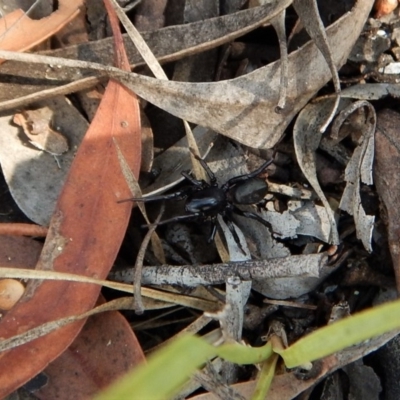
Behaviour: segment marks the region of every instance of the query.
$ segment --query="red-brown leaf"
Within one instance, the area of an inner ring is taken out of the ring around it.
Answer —
[[[67,350],[47,367],[44,372],[48,379],[47,384],[34,394],[41,399],[50,399],[67,400],[73,398],[77,399],[90,398],[101,389],[108,385],[127,372],[139,363],[143,362],[145,358],[140,346],[130,326],[124,317],[118,312],[113,311],[90,317],[79,335]]]
[[[136,96],[115,82],[109,82],[98,111],[78,151],[57,204],[51,223],[46,241],[37,266],[38,269],[49,269],[96,277],[105,278],[113,263],[123,238],[131,210],[130,203],[117,204],[117,201],[131,195],[121,171],[113,138],[116,140],[134,174],[138,177],[141,151],[140,126],[140,114]],[[99,294],[99,287],[93,285],[60,281],[46,281],[39,284],[35,282],[30,283],[23,299],[0,321],[0,337],[7,338],[23,332],[49,321],[84,312],[93,307]],[[0,361],[0,396],[3,397],[38,373],[66,349],[78,334],[84,323],[82,320],[2,354]],[[126,68],[128,62],[122,48],[118,46],[116,52],[119,56],[117,65]],[[123,43],[120,37],[115,43]]]

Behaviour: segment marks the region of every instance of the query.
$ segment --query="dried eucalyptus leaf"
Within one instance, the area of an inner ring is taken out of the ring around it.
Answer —
[[[321,129],[324,132],[334,116],[339,103],[339,97],[341,89],[338,73],[327,38],[326,32],[318,11],[316,0],[294,0],[293,5],[302,22],[303,25],[314,42],[323,55],[330,69],[335,90],[337,95],[336,100]]]
[[[315,204],[309,201],[305,202],[299,201],[291,201],[288,205],[291,215],[297,220],[299,225],[296,231],[297,234],[315,237],[325,242],[329,242],[331,227],[329,219],[324,207]]]
[[[334,99],[321,99],[317,102],[308,104],[300,113],[297,119],[293,130],[294,138],[294,144],[297,158],[300,168],[321,200],[325,208],[326,213],[331,225],[329,238],[329,242],[333,244],[339,244],[339,238],[336,224],[333,212],[318,182],[316,170],[316,157],[315,153],[319,145],[322,135],[320,129],[321,124],[325,121],[327,116],[331,112]]]
[[[388,236],[388,242],[396,278],[396,284],[398,293],[400,293],[400,250],[399,246],[400,236],[400,185],[399,181],[400,177],[400,133],[399,129],[400,121],[400,114],[396,111],[389,109],[383,109],[378,114],[378,120],[376,134],[376,158],[374,175],[377,191],[380,197],[382,208],[385,212]]]
[[[276,262],[280,262],[290,268],[296,276],[265,279],[261,280],[255,279],[253,281],[253,289],[263,294],[264,296],[275,299],[286,299],[291,297],[296,298],[311,291],[331,273],[336,269],[331,267],[328,264],[328,258],[324,252],[320,254],[312,254],[297,256],[293,256],[285,258],[277,259]],[[312,266],[315,262],[319,262],[319,273],[314,277],[306,276],[302,277],[297,274],[297,271],[302,268],[306,270],[313,267]]]
[[[376,125],[376,115],[375,110],[370,103],[363,101],[358,101],[346,109],[341,112],[346,116],[358,109],[363,108],[367,110],[367,115],[365,119],[365,125],[358,146],[355,150],[345,170],[345,179],[347,183],[339,206],[343,210],[354,216],[356,228],[357,236],[362,242],[367,251],[372,251],[371,240],[375,217],[366,214],[361,202],[360,189],[360,182],[370,185],[373,183],[372,170],[374,154],[374,136]]]
[[[390,96],[396,98],[400,98],[400,84],[382,83],[366,83],[364,84],[359,84],[351,86],[347,88],[342,91],[342,97],[346,97],[363,100],[376,100],[384,98]]]
[[[274,28],[277,34],[278,38],[280,51],[281,69],[281,77],[279,99],[277,106],[277,111],[279,112],[285,108],[288,82],[288,49],[285,24],[286,9],[279,14],[271,20],[271,24]]]
[[[248,248],[245,237],[242,231],[233,223],[232,224],[237,236],[239,240],[240,248],[235,239],[232,233],[227,225],[223,219],[219,214],[218,216],[218,222],[224,234],[225,240],[227,245],[230,258],[230,261],[234,262],[237,261],[245,261],[251,259],[251,254]]]
[[[160,62],[168,62],[180,59],[186,56],[199,53],[231,41],[253,30],[268,20],[270,16],[280,12],[291,3],[291,0],[271,0],[268,5],[240,11],[236,13],[182,25],[172,26],[157,30],[143,33],[143,37]],[[81,70],[60,68],[57,62],[49,64],[44,68],[40,65],[31,64],[28,69],[24,63],[10,61],[2,65],[2,73],[23,77],[23,84],[13,83],[12,85],[0,82],[0,101],[6,101],[30,94],[39,90],[50,89],[54,88],[54,79],[75,81],[82,78]],[[113,57],[114,53],[113,38],[102,39],[60,49],[47,51],[43,54],[55,57],[59,57],[96,62],[106,65],[113,65]],[[132,44],[130,40],[124,33],[124,42],[130,64],[135,66],[144,62]],[[25,84],[30,76],[31,84]],[[53,82],[46,83],[47,78]]]
[[[160,155],[156,157],[152,167],[160,172],[155,182],[148,186],[143,191],[145,197],[159,194],[173,187],[184,179],[180,172],[191,170],[191,163],[190,154],[187,137],[185,136]],[[199,126],[193,129],[193,134],[201,154],[203,157],[208,153],[210,145],[216,139],[217,135],[216,133],[205,128]]]
[[[213,83],[197,83],[169,82],[132,74],[114,74],[115,77],[142,97],[161,108],[185,120],[210,128],[251,147],[266,148],[273,147],[282,136],[283,132],[294,116],[331,77],[331,72],[324,58],[314,43],[310,42],[289,56],[289,68],[286,113],[276,114],[275,109],[279,101],[280,81],[280,62],[273,63],[244,76],[231,80]],[[346,14],[327,29],[327,34],[335,66],[341,66],[345,62],[350,51],[362,28],[372,6],[372,0],[358,0],[352,11]]]
[[[2,133],[0,137],[0,163],[11,194],[21,210],[34,222],[41,225],[48,226],[58,197],[78,147],[88,127],[88,123],[78,110],[64,97],[57,97],[35,105],[47,107],[53,111],[53,124],[61,130],[67,139],[70,149],[62,155],[57,157],[60,167],[54,157],[50,154],[40,150],[30,144],[19,126],[12,124],[12,115],[0,116],[0,128]]]

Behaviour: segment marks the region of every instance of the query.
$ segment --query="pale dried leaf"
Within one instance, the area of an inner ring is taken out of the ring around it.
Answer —
[[[279,100],[280,72],[278,61],[244,76],[233,80],[214,83],[191,83],[156,81],[150,78],[124,75],[118,78],[142,97],[163,109],[183,119],[208,127],[251,147],[270,148],[279,140],[284,130],[294,116],[308,101],[332,76],[324,58],[313,43],[309,43],[289,56],[289,72],[287,98],[287,111],[284,115],[274,113]],[[372,0],[359,0],[351,13],[347,14],[326,30],[335,65],[342,65],[360,32],[372,5]]]
[[[311,254],[281,258],[274,260],[279,264],[287,266],[296,276],[283,277],[266,279],[258,279],[254,278],[253,283],[253,289],[261,293],[268,298],[279,299],[296,298],[315,289],[318,285],[332,273],[336,269],[329,266],[328,259],[325,253],[319,254]],[[299,274],[301,268],[304,272],[311,271],[315,262],[319,262],[318,269],[318,274],[313,277]]]
[[[277,106],[277,112],[281,111],[285,108],[288,82],[288,53],[285,23],[286,13],[286,9],[279,14],[275,17],[271,19],[271,24],[274,28],[277,34],[278,38],[280,51],[281,69],[281,77],[279,99]]]
[[[345,179],[347,183],[339,206],[343,210],[354,216],[356,228],[357,236],[362,242],[364,246],[368,251],[372,251],[371,243],[375,217],[366,214],[361,202],[360,191],[360,182],[369,185],[373,184],[372,169],[374,154],[374,136],[376,125],[376,114],[374,109],[371,104],[365,101],[358,101],[341,112],[344,116],[348,116],[354,111],[360,108],[365,108],[367,111],[367,115],[364,129],[357,148],[355,149],[352,157],[345,171]]]
[[[193,23],[167,27],[160,30],[143,33],[146,43],[148,43],[160,62],[173,61],[189,55],[196,54],[229,42],[242,35],[253,30],[268,20],[272,3],[276,6],[276,12],[280,12],[288,5],[280,0],[275,0],[266,7],[258,7],[253,9],[243,10],[231,15],[226,15]],[[34,100],[43,100],[45,96],[54,96],[53,91],[58,90],[59,94],[65,94],[81,90],[84,84],[96,85],[96,80],[92,78],[83,78],[79,70],[60,70],[57,63],[50,63],[44,68],[33,64],[27,68],[19,63],[9,62],[2,66],[2,71],[6,74],[10,74],[24,77],[24,84],[16,84],[12,85],[0,83],[0,96],[2,110],[22,106]],[[98,62],[104,65],[113,65],[113,50],[112,37],[102,40],[89,42],[78,45],[46,52],[47,55]],[[130,63],[134,65],[143,64],[142,59],[134,47],[130,45],[130,40],[125,37],[125,45]],[[72,81],[71,83],[55,89],[52,85],[47,84],[45,79],[59,79]],[[27,76],[34,79],[34,86],[25,84]],[[30,97],[25,99],[25,95]]]
[[[400,98],[400,84],[396,83],[364,83],[351,86],[347,88],[342,91],[342,97],[346,97],[363,100],[376,100],[384,98],[390,96],[396,98]]]
[[[294,0],[293,5],[302,22],[303,25],[312,39],[323,55],[330,69],[336,94],[336,98],[331,110],[320,129],[323,133],[334,116],[339,103],[341,87],[337,69],[323,24],[319,15],[316,0]]]
[[[41,56],[30,57],[27,55],[1,51],[0,57],[17,60],[29,60],[36,63],[58,64],[77,67],[85,67],[106,73],[125,84],[139,95],[156,105],[181,118],[213,129],[240,142],[253,147],[270,148],[279,140],[283,132],[294,116],[330,78],[330,71],[323,57],[314,44],[310,42],[289,56],[288,112],[284,115],[275,113],[275,108],[279,100],[280,70],[277,63],[273,63],[245,76],[233,80],[214,83],[187,83],[158,80],[135,74],[124,73],[117,69],[96,64]],[[358,0],[352,12],[348,13],[328,28],[327,32],[336,65],[342,65],[346,60],[348,54],[363,25],[372,5],[372,0]]]
[[[53,122],[53,113],[55,112],[46,106],[33,110],[24,110],[20,113],[15,114],[13,118],[13,122],[22,127],[25,134],[29,139],[30,143],[39,149],[47,152],[53,155],[61,155],[69,150],[68,142],[64,135],[52,128]]]
[[[240,249],[227,225],[224,221],[222,217],[218,214],[218,221],[224,234],[225,239],[228,249],[230,261],[243,261],[251,259],[251,255],[247,245],[245,237],[242,231],[233,223],[233,226],[240,241],[240,247],[243,249]]]
[[[331,112],[334,99],[323,99],[317,102],[308,104],[301,112],[297,119],[293,130],[294,136],[294,144],[297,158],[300,168],[321,200],[326,210],[331,227],[329,238],[329,242],[333,244],[339,244],[339,238],[336,223],[333,212],[318,182],[316,170],[316,157],[315,152],[319,146],[322,135],[320,130],[321,122],[326,120],[327,115]]]
[[[12,115],[0,117],[0,128],[2,133],[0,137],[0,161],[4,175],[10,191],[19,208],[33,221],[41,225],[48,226],[51,217],[57,200],[70,166],[75,157],[75,153],[88,127],[88,123],[69,101],[63,97],[57,97],[40,104],[54,110],[54,123],[68,140],[69,151],[58,157],[61,169],[52,155],[44,152],[32,146],[22,132],[20,132],[21,128],[11,123]]]
[[[325,242],[329,242],[330,232],[330,222],[325,207],[317,205],[312,202],[290,201],[288,205],[291,215],[300,223],[295,233],[302,235],[311,236],[319,239]]]

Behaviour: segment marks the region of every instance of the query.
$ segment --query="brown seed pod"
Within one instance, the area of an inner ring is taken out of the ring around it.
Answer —
[[[13,279],[2,279],[0,282],[0,310],[10,310],[19,300],[22,296],[24,292],[25,288],[23,284],[17,280]]]
[[[398,0],[376,0],[375,3],[374,7],[375,11],[375,18],[379,18],[383,16],[391,13],[398,5]]]

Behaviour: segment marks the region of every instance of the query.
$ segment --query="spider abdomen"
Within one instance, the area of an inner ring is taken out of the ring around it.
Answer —
[[[185,207],[185,210],[190,213],[202,213],[212,215],[216,214],[225,209],[226,207],[227,200],[225,191],[217,187],[211,187],[199,190],[188,196]]]
[[[232,201],[237,204],[249,205],[258,203],[264,199],[268,192],[268,186],[265,180],[256,177],[242,182],[234,187],[230,190],[230,194],[232,197]]]

